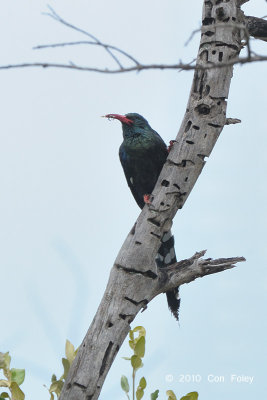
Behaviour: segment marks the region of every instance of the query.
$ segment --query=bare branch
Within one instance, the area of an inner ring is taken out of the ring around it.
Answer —
[[[240,119],[232,118],[227,118],[225,124],[226,125],[241,123],[241,120]]]
[[[235,57],[224,62],[214,63],[209,60],[207,63],[196,64],[194,59],[188,63],[181,62],[174,64],[142,64],[131,55],[118,47],[101,42],[97,37],[86,31],[68,22],[58,15],[52,7],[48,6],[50,12],[44,13],[46,15],[68,27],[92,39],[91,41],[79,41],[48,44],[36,46],[32,49],[58,48],[59,47],[79,45],[95,45],[104,48],[107,52],[114,60],[119,68],[115,69],[92,67],[79,65],[71,61],[67,64],[63,63],[29,62],[18,64],[0,65],[0,70],[32,67],[43,68],[58,68],[75,70],[79,71],[94,72],[110,74],[114,74],[155,69],[158,70],[176,70],[180,71],[197,70],[209,70],[217,68],[222,68],[238,64],[242,65],[251,62],[267,61],[267,56],[262,55],[258,55],[251,51],[249,37],[251,35],[260,39],[264,40],[267,33],[267,21],[254,17],[245,17],[246,23],[228,22],[221,22],[225,16],[221,14],[217,16],[219,22],[215,22],[215,18],[208,18],[208,23],[203,23],[201,30],[203,35],[220,28],[225,29],[239,29],[245,39],[245,45],[248,51],[247,57],[240,58]],[[119,54],[122,55],[135,64],[134,66],[124,67],[118,58],[114,55],[113,50]],[[186,46],[192,38],[200,29],[193,31],[190,37],[185,44]],[[220,13],[224,12],[222,7],[220,7]]]
[[[112,50],[114,50],[126,57],[137,65],[141,64],[132,56],[123,50],[118,48],[118,47],[104,43],[89,41],[78,41],[74,42],[69,42],[57,43],[42,45],[38,45],[32,48],[35,50],[37,50],[49,48],[55,48],[68,46],[81,45],[94,45],[103,47],[108,48]]]
[[[251,16],[246,16],[245,18],[246,24],[249,34],[255,38],[256,39],[262,40],[266,42],[267,40],[267,22],[263,18],[259,18]]]
[[[119,67],[119,69],[114,70],[81,66],[75,65],[76,69],[87,71],[105,73],[114,73],[138,71],[149,69],[166,69],[191,70],[199,69],[199,67],[193,64],[195,60],[185,64],[182,62],[172,65],[162,64],[164,65],[146,65],[142,64],[131,55],[118,47],[101,42],[97,37],[86,31],[68,22],[58,15],[52,7],[48,6],[50,13],[43,13],[45,14],[66,26],[91,38],[94,41],[83,41],[67,42],[34,46],[34,49],[56,48],[65,46],[84,45],[96,45],[104,48],[115,61]],[[266,57],[264,56],[255,55],[251,50],[250,43],[250,35],[262,40],[267,40],[267,22],[263,19],[252,17],[245,17],[245,23],[227,22],[219,22],[215,23],[215,18],[209,26],[203,23],[203,26],[193,31],[185,44],[186,47],[192,39],[194,35],[200,31],[205,34],[206,29],[226,28],[231,29],[233,28],[238,29],[242,32],[245,39],[244,48],[246,45],[248,53],[247,57],[241,58],[220,65],[222,67],[237,64],[244,64],[248,62],[262,61],[266,61]],[[130,67],[124,68],[118,58],[113,54],[112,49],[135,63],[135,67]],[[38,63],[33,63],[32,66],[55,67],[60,67],[59,65],[47,63],[41,65]],[[67,68],[74,67],[73,62],[69,65],[60,66],[61,68]],[[213,68],[213,66],[209,64],[208,66],[201,66],[201,68],[208,69]],[[218,17],[219,21],[223,21],[224,15],[219,15]],[[31,66],[25,63],[21,67]],[[6,69],[9,67],[1,68],[2,69]],[[223,12],[221,7],[220,12]],[[255,56],[252,58],[252,53]]]
[[[236,266],[235,263],[246,261],[244,257],[221,258],[213,260],[212,258],[204,259],[200,258],[205,254],[206,251],[196,252],[191,258],[180,261],[166,268],[159,270],[159,281],[161,282],[160,289],[160,293],[170,290],[185,283],[189,283],[195,280],[195,279],[203,277],[207,275],[213,274],[237,267]]]
[[[196,34],[201,31],[201,27],[199,27],[199,28],[192,31],[189,37],[184,44],[185,47],[188,46],[188,45],[191,41],[195,35]]]
[[[108,46],[104,44],[96,37],[90,33],[68,22],[58,15],[53,8],[49,5],[47,6],[50,11],[50,13],[43,13],[43,14],[48,16],[57,21],[70,28],[87,36],[94,40],[96,44],[103,47],[114,60],[120,68],[124,68],[118,59],[112,52]]]
[[[185,70],[183,71],[201,70],[202,71],[228,67],[239,64],[241,65],[253,62],[260,62],[267,61],[267,56],[256,55],[251,57],[236,58],[228,61],[217,64],[210,62],[208,64],[196,65],[186,64],[182,63],[174,64],[147,64],[149,65],[140,64],[130,67],[116,69],[100,68],[89,67],[71,64],[63,64],[55,63],[39,62],[3,65],[0,65],[0,70],[34,67],[41,68],[58,68],[75,70],[80,71],[103,73],[110,74],[114,74],[132,72],[138,72],[146,70]]]

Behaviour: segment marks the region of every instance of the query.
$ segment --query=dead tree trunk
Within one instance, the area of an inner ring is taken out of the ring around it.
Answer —
[[[59,400],[97,400],[106,376],[113,361],[130,328],[129,325],[141,309],[146,307],[151,300],[159,294],[205,275],[233,267],[235,262],[245,260],[240,258],[213,260],[204,260],[200,258],[205,252],[196,253],[192,258],[180,262],[164,270],[156,270],[155,258],[163,233],[169,231],[174,216],[178,210],[182,208],[205,164],[205,157],[209,156],[226,122],[226,108],[233,66],[220,67],[220,65],[237,58],[241,49],[242,26],[244,26],[243,14],[239,8],[236,0],[221,1],[211,0],[203,3],[202,31],[197,64],[201,68],[195,71],[192,87],[185,115],[175,143],[159,178],[151,198],[152,204],[144,208],[124,243],[111,270],[109,281],[100,305],[71,368]],[[205,70],[204,66],[212,63],[219,67]]]

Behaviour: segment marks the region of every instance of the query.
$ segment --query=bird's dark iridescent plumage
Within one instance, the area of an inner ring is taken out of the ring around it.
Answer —
[[[143,208],[144,204],[144,200],[143,198],[145,194],[151,194],[153,190],[164,163],[165,163],[168,153],[165,143],[157,133],[151,128],[146,120],[137,114],[128,114],[125,116],[133,121],[133,125],[126,125],[122,124],[124,140],[120,147],[119,152],[120,160],[129,186],[136,201],[140,208]]]
[[[145,204],[144,199],[144,195],[151,194],[157,181],[159,175],[168,155],[168,150],[165,143],[157,132],[152,129],[145,118],[136,113],[129,113],[124,116],[116,114],[109,114],[104,117],[120,120],[122,124],[123,136],[123,142],[120,147],[119,152],[120,159],[125,175],[127,182],[138,205],[141,209]],[[159,249],[156,261],[159,268],[165,267],[175,262],[176,258],[174,247],[174,239],[171,232],[166,232],[161,239],[162,243]],[[178,315],[180,300],[178,297],[178,287],[174,290],[166,293],[169,307],[176,319],[178,319]]]

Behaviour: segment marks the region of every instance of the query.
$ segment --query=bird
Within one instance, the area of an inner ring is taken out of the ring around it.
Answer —
[[[149,197],[153,190],[163,166],[166,160],[173,142],[171,140],[169,148],[165,143],[159,134],[153,130],[146,119],[138,113],[128,113],[124,115],[116,114],[108,114],[104,116],[105,118],[119,120],[122,126],[123,141],[119,149],[119,157],[128,185],[137,204],[142,209],[146,203],[150,203]],[[174,238],[170,230],[163,235],[159,249],[155,260],[158,268],[164,268],[176,262],[176,256],[174,246]],[[174,317],[178,320],[180,303],[179,292],[179,287],[166,292],[168,306]]]

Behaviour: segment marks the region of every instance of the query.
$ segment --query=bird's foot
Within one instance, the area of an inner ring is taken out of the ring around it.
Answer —
[[[169,153],[173,146],[176,141],[177,140],[171,140],[169,143],[168,149],[167,147],[168,153]]]
[[[150,199],[150,195],[149,194],[145,194],[143,197],[145,203],[147,204],[151,204]]]

